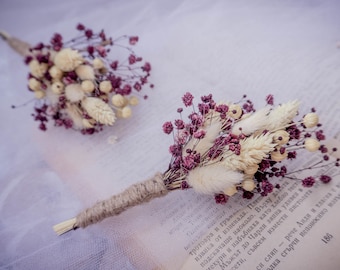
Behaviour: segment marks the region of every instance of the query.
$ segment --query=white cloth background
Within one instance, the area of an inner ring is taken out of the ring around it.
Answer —
[[[163,122],[174,119],[182,94],[189,90],[196,96],[213,93],[217,100],[239,100],[244,93],[259,106],[263,106],[265,96],[270,93],[274,95],[277,102],[284,102],[294,99],[302,99],[304,108],[317,107],[322,118],[339,116],[328,116],[326,107],[319,108],[318,103],[327,99],[334,106],[339,106],[340,74],[340,50],[337,46],[340,40],[340,2],[335,0],[285,1],[247,0],[237,1],[177,1],[156,0],[140,1],[78,0],[74,1],[12,0],[0,0],[0,28],[32,44],[42,41],[47,42],[53,33],[59,32],[66,37],[72,37],[75,33],[74,28],[79,21],[96,30],[105,29],[108,36],[119,36],[123,34],[139,35],[140,41],[134,50],[150,62],[153,68],[151,79],[156,88],[148,93],[149,99],[140,103],[131,120],[119,122],[111,129],[91,138],[52,128],[45,133],[40,132],[31,116],[33,103],[16,110],[9,108],[13,104],[21,104],[33,97],[26,89],[27,68],[5,43],[0,41],[0,165],[0,269],[136,269],[169,268],[177,257],[170,257],[157,251],[158,247],[150,247],[131,241],[130,236],[139,232],[136,227],[146,231],[160,217],[151,214],[165,208],[173,201],[181,200],[188,205],[184,195],[176,193],[152,203],[88,229],[57,237],[51,229],[54,224],[76,215],[78,211],[98,200],[120,191],[131,184],[145,179],[157,171],[164,171],[170,158],[168,150],[171,140],[160,130]],[[105,141],[111,134],[119,137],[118,143],[112,147]],[[324,129],[331,135],[338,133],[340,128],[332,126]],[[162,242],[162,234],[158,235],[159,248],[163,245],[177,246]],[[317,91],[320,101],[309,98]],[[85,165],[88,170],[85,175],[82,170]]]

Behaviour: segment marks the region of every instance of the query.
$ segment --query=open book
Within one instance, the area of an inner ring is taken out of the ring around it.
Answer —
[[[138,51],[150,61],[154,71],[150,79],[155,86],[148,99],[136,107],[131,118],[125,121],[117,121],[113,127],[90,137],[67,130],[52,127],[45,133],[39,131],[31,118],[32,104],[14,111],[9,107],[32,99],[32,94],[25,90],[27,70],[22,64],[22,59],[16,58],[4,43],[0,43],[1,117],[0,224],[0,269],[128,269],[133,270],[156,269],[226,269],[230,270],[269,269],[317,269],[338,270],[340,265],[340,187],[339,168],[334,168],[332,182],[304,189],[300,183],[289,179],[279,180],[282,188],[266,197],[256,197],[248,201],[236,196],[231,198],[226,205],[217,205],[212,197],[197,194],[192,190],[176,191],[84,229],[79,229],[60,236],[55,235],[52,226],[75,215],[92,204],[122,191],[129,186],[166,170],[171,159],[167,149],[173,140],[162,133],[161,128],[165,121],[171,120],[183,94],[189,90],[196,97],[211,92],[217,100],[236,101],[246,93],[258,108],[262,108],[266,94],[274,94],[276,104],[299,99],[303,114],[315,105],[330,144],[338,145],[340,121],[340,89],[339,30],[338,1],[207,1],[105,1],[31,1],[16,4],[6,0],[0,9],[1,27],[31,43],[40,41],[58,31],[72,37],[74,22],[87,22],[94,29],[104,29],[111,35],[131,33],[139,34],[141,41]],[[305,154],[304,159],[289,166],[300,168],[313,161],[314,155]],[[113,135],[118,137],[116,144],[107,143]]]

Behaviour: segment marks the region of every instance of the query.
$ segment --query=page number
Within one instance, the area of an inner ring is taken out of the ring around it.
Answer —
[[[330,241],[333,237],[333,235],[329,233],[326,233],[321,240],[326,244],[330,242]]]

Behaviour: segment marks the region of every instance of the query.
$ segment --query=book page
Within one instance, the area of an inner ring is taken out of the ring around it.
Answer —
[[[339,250],[340,246],[339,241],[340,234],[338,229],[340,225],[340,219],[337,215],[340,197],[340,186],[339,182],[327,187],[319,185],[314,189],[305,190],[296,182],[284,181],[281,190],[267,197],[260,197],[248,206],[230,217],[222,219],[203,237],[196,247],[190,250],[190,254],[182,269],[293,269],[301,267],[305,269],[335,269],[339,266],[340,260],[336,254],[335,250]],[[339,181],[339,175],[333,181]]]

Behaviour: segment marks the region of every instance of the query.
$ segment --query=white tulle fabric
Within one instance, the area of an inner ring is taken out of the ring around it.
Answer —
[[[17,105],[32,99],[32,95],[27,89],[27,68],[20,57],[11,51],[5,43],[0,41],[0,80],[1,84],[0,113],[0,269],[180,269],[193,243],[211,225],[196,218],[195,222],[201,222],[200,231],[193,235],[187,234],[198,210],[219,208],[211,214],[211,220],[230,215],[246,203],[236,198],[230,202],[233,208],[215,205],[213,198],[194,194],[192,190],[173,193],[81,231],[81,229],[59,237],[51,230],[54,224],[74,216],[81,210],[124,189],[130,185],[148,178],[158,171],[165,171],[170,160],[168,147],[172,142],[170,137],[163,134],[161,128],[163,122],[174,119],[184,93],[190,90],[196,97],[212,92],[216,100],[236,101],[245,93],[261,108],[264,104],[264,97],[271,92],[278,101],[286,102],[295,99],[303,99],[304,104],[315,104],[309,99],[311,91],[320,91],[320,99],[328,99],[332,106],[339,89],[319,83],[328,81],[329,76],[339,75],[339,51],[336,47],[339,39],[338,1],[294,1],[172,0],[124,1],[92,0],[24,1],[2,0],[0,6],[0,28],[30,43],[47,42],[53,33],[58,32],[68,39],[75,35],[74,27],[79,21],[98,31],[104,28],[108,36],[119,36],[125,34],[137,35],[141,38],[134,50],[151,63],[153,68],[151,79],[156,88],[148,93],[150,99],[140,102],[131,119],[116,122],[112,128],[91,137],[52,127],[45,133],[39,131],[31,116],[33,103],[19,109],[12,110],[10,105]],[[180,231],[169,231],[180,216],[187,216]],[[108,144],[109,136],[118,136],[116,144]]]

